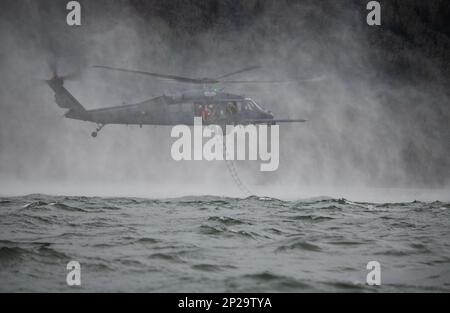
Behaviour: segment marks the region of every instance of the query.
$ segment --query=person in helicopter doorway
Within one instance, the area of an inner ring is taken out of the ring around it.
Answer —
[[[236,102],[234,101],[232,102],[227,103],[226,110],[227,110],[228,120],[232,122],[234,125],[237,124],[237,119],[238,107]]]
[[[213,123],[215,119],[215,113],[214,109],[215,109],[213,104],[208,104],[210,105],[204,105],[204,107],[202,113],[202,118],[205,123]]]
[[[195,109],[195,116],[202,117],[202,122],[205,123],[209,121],[209,118],[211,114],[211,112],[208,108],[206,104],[205,105],[198,103],[200,104],[196,104]]]

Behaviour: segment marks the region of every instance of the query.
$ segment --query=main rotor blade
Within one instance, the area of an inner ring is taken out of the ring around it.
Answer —
[[[304,82],[308,82],[321,80],[325,77],[321,77],[310,79],[279,80],[227,80],[223,81],[221,78],[229,77],[229,76],[248,71],[262,67],[260,66],[252,66],[230,73],[226,74],[214,79],[210,78],[193,78],[181,76],[169,75],[151,72],[120,68],[99,65],[95,65],[91,67],[97,68],[138,74],[150,76],[166,80],[170,80],[184,83],[199,84],[204,84],[202,85],[211,84],[254,84],[287,83]]]
[[[237,74],[249,71],[256,69],[261,68],[261,66],[250,66],[227,74],[220,76],[216,78],[217,80],[223,78],[231,76]]]
[[[204,84],[206,80],[179,76],[162,74],[150,72],[120,68],[111,67],[107,66],[95,65],[91,67],[118,71],[125,72],[140,74],[155,77],[164,79],[168,80],[172,80],[185,83]]]
[[[231,81],[232,80],[219,81],[220,84],[274,84],[293,83],[310,82],[314,82],[323,80],[326,77],[324,76],[314,78],[310,79],[304,79],[284,80],[247,80],[243,81],[239,80],[235,80]]]

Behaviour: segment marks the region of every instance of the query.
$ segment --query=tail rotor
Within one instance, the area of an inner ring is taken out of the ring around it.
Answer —
[[[58,62],[54,59],[50,59],[52,60],[48,60],[48,67],[51,73],[51,78],[46,80],[45,81],[49,83],[52,82],[57,83],[61,85],[63,85],[64,81],[71,81],[76,80],[80,78],[81,71],[78,71],[80,70],[70,72],[64,75],[60,75],[59,72]]]

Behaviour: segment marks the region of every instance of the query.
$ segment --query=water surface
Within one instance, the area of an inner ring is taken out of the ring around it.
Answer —
[[[439,202],[375,203],[354,202],[345,199],[321,198],[293,201],[284,201],[272,198],[250,197],[245,199],[207,196],[169,199],[114,198],[30,195],[22,197],[0,197],[0,291],[49,291],[194,292],[363,292],[450,291],[450,203]],[[81,263],[81,287],[69,287],[66,283],[66,265],[71,259]],[[377,288],[366,285],[367,263],[373,260],[380,261],[382,285]]]

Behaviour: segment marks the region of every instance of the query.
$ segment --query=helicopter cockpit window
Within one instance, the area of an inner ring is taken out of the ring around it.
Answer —
[[[263,111],[264,111],[260,105],[258,105],[258,103],[252,100],[249,100],[254,108],[256,109],[254,110]]]
[[[244,110],[247,111],[254,111],[255,109],[254,105],[249,101],[245,101],[243,102]]]

